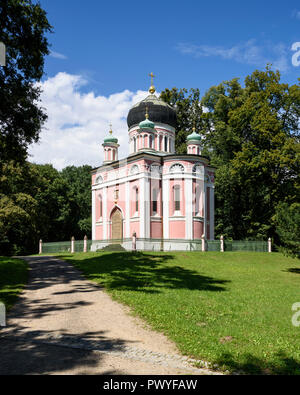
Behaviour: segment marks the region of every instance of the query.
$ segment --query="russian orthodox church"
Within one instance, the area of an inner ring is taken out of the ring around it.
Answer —
[[[127,119],[129,143],[129,157],[118,160],[118,140],[111,131],[102,144],[104,151],[104,161],[101,166],[92,170],[92,251],[113,243],[117,243],[130,250],[135,239],[136,248],[142,250],[180,250],[201,249],[201,237],[214,240],[214,168],[210,166],[209,158],[201,155],[201,136],[194,130],[187,138],[187,153],[178,155],[175,151],[176,119],[176,112],[174,108],[157,97],[153,83],[153,74],[151,73],[152,81],[148,96],[130,109]]]

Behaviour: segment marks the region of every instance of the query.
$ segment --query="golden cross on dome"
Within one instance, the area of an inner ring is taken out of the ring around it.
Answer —
[[[146,112],[145,117],[148,121],[149,116],[148,111],[148,106],[146,106]]]
[[[149,75],[151,78],[151,85],[149,91],[151,94],[154,94],[155,90],[155,88],[153,84],[153,79],[155,76],[152,71]]]
[[[153,78],[156,77],[153,73],[152,71],[149,75],[151,78],[151,85],[153,85]]]
[[[194,119],[193,125],[193,129],[192,127],[193,132],[196,132],[196,121]]]
[[[112,130],[112,124],[110,122],[109,127],[110,125],[110,129],[109,133],[112,134],[113,133]]]

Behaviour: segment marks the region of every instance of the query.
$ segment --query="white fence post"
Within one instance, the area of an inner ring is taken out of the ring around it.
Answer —
[[[268,252],[271,253],[272,251],[272,241],[270,237],[268,240]]]
[[[224,252],[224,239],[223,235],[221,235],[220,240],[220,252]]]
[[[74,253],[75,251],[75,240],[74,235],[71,239],[71,253]]]
[[[4,304],[5,303],[0,302],[0,327],[5,327],[6,325],[6,308]]]
[[[87,241],[88,239],[86,235],[84,237],[84,247],[83,252],[87,252]]]
[[[39,242],[39,254],[42,254],[42,239],[40,239]]]
[[[136,234],[134,231],[132,238],[132,250],[135,251],[136,251]]]
[[[202,242],[202,252],[205,252],[206,250],[206,246],[204,233],[201,238]]]

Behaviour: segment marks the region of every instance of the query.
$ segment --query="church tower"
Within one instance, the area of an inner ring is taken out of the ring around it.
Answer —
[[[155,88],[153,84],[153,73],[150,73],[151,85],[149,89],[149,94],[145,99],[138,103],[130,109],[127,119],[130,147],[129,155],[133,155],[141,151],[150,150],[161,155],[171,154],[175,153],[175,131],[177,118],[175,109],[155,95]]]
[[[111,124],[110,127],[109,136],[108,136],[104,139],[104,143],[102,145],[104,149],[104,160],[103,164],[107,164],[114,161],[118,160],[118,146],[119,148],[118,140],[117,138],[113,136],[112,128]]]

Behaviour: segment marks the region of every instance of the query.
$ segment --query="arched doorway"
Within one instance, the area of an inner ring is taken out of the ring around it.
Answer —
[[[115,208],[111,215],[111,238],[115,240],[122,240],[123,238],[123,220],[121,211],[117,208]]]

